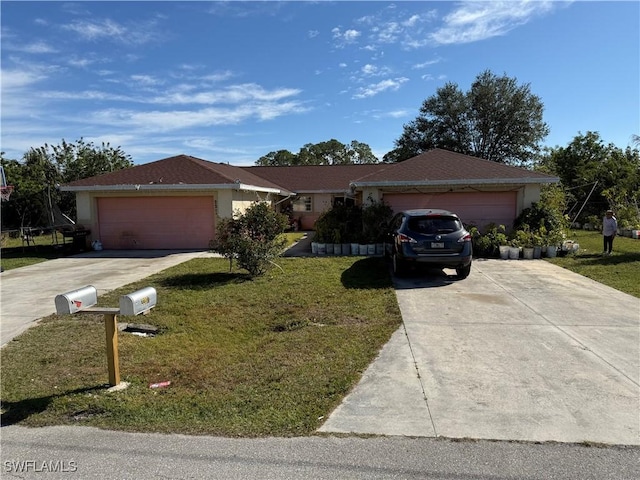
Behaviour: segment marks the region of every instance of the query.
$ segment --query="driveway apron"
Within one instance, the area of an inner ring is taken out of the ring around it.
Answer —
[[[474,262],[472,273],[466,280],[458,281],[445,273],[396,279],[396,292],[404,324],[392,337],[349,396],[331,415],[320,430],[330,432],[532,441],[585,442],[640,445],[640,300],[544,261],[479,260]]]

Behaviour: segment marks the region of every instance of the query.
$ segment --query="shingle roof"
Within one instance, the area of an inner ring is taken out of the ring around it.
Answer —
[[[148,188],[161,188],[197,186],[230,186],[236,184],[264,189],[273,189],[285,195],[290,193],[339,192],[347,190],[351,184],[357,186],[378,185],[395,186],[423,184],[435,184],[442,185],[466,182],[473,183],[549,183],[559,181],[555,177],[525,169],[501,164],[471,156],[440,149],[434,149],[405,161],[392,164],[335,165],[263,167],[259,166],[239,167],[209,161],[185,155],[180,155],[72,182],[62,186],[66,190],[79,190],[103,187],[113,188],[143,185]]]
[[[68,183],[64,187],[83,187],[133,185],[228,185],[240,183],[257,187],[282,190],[282,187],[245,169],[221,163],[217,163],[185,155],[180,155],[164,159]]]
[[[390,164],[385,168],[361,178],[356,181],[356,185],[383,183],[387,184],[409,182],[413,183],[420,182],[434,183],[438,182],[483,181],[515,182],[528,181],[539,181],[540,183],[555,182],[556,178],[545,174],[522,168],[506,165],[491,161],[442,149],[434,149],[399,163]]]
[[[359,164],[357,165],[316,165],[294,166],[261,166],[241,167],[254,174],[279,184],[293,192],[343,192],[349,188],[350,182],[385,168],[384,164]]]

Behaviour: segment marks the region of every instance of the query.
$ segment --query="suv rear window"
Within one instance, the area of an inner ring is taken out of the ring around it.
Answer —
[[[411,231],[423,234],[442,234],[451,233],[460,230],[462,226],[458,219],[451,217],[411,217],[408,222],[408,226]]]

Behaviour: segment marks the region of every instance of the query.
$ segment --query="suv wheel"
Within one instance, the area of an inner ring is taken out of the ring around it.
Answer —
[[[459,279],[464,279],[468,277],[470,273],[471,269],[471,263],[470,263],[466,266],[462,266],[456,267],[456,272]]]
[[[405,272],[406,268],[403,261],[399,259],[397,254],[395,252],[392,256],[392,261],[393,271],[394,275],[398,276],[402,276]]]

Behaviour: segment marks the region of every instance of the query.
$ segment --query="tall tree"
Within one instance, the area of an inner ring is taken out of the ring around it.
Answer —
[[[69,143],[64,140],[58,145],[47,145],[30,149],[24,154],[21,162],[2,158],[2,164],[5,169],[10,184],[14,185],[14,193],[9,201],[2,205],[3,225],[15,227],[28,226],[44,227],[52,224],[52,207],[56,206],[64,213],[72,218],[76,216],[75,195],[69,192],[60,192],[57,187],[61,184],[133,166],[132,159],[119,148],[113,148],[106,142],[97,147],[91,142],[85,142],[82,138],[75,143]]]
[[[530,164],[540,154],[540,143],[549,134],[549,128],[543,120],[543,104],[539,97],[531,93],[529,84],[518,85],[516,79],[504,75],[499,77],[488,70],[477,76],[468,92],[461,91],[457,84],[451,82],[438,89],[435,95],[426,99],[421,106],[419,116],[405,126],[402,134],[395,142],[395,149],[384,156],[385,163],[402,161],[434,148],[441,148],[506,164],[521,165]]]
[[[640,200],[640,151],[628,147],[624,150],[612,144],[605,145],[598,132],[588,132],[584,134],[579,134],[565,147],[558,147],[551,149],[541,162],[541,168],[559,177],[563,186],[568,193],[569,201],[578,206],[572,213],[577,213],[579,207],[589,198],[580,217],[585,218],[590,215],[600,215],[608,208],[612,208],[619,212],[622,218],[631,221],[634,214],[637,222],[637,207]]]
[[[257,160],[255,164],[261,166],[306,165],[336,165],[378,163],[379,161],[372,151],[368,144],[353,140],[348,146],[335,139],[330,140],[314,144],[310,143],[304,145],[296,155],[288,150],[282,150],[271,152]]]
[[[279,150],[277,151],[268,153],[268,154],[259,158],[255,163],[256,165],[261,166],[278,166],[297,165],[297,156],[291,152],[287,150]]]

